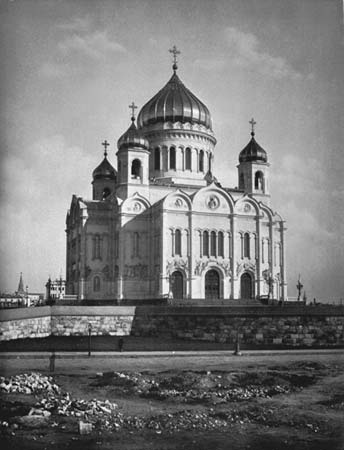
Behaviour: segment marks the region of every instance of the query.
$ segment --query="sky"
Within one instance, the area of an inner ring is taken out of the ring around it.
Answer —
[[[237,187],[238,154],[250,139],[250,118],[256,119],[256,139],[267,152],[270,164],[271,205],[287,222],[287,268],[289,296],[295,297],[299,272],[308,298],[330,299],[344,297],[344,205],[343,201],[344,131],[343,0],[141,0],[107,1],[97,0],[0,0],[0,55],[2,63],[0,79],[1,226],[0,245],[1,263],[0,290],[12,292],[17,289],[20,271],[31,292],[42,292],[49,275],[54,278],[65,274],[65,219],[73,194],[91,199],[92,172],[103,158],[102,140],[110,141],[109,160],[116,167],[116,141],[130,125],[129,105],[133,100],[140,108],[166,83],[172,74],[170,49],[174,44],[180,49],[178,74],[184,83],[210,110],[217,142],[215,150],[214,174],[225,187]]]

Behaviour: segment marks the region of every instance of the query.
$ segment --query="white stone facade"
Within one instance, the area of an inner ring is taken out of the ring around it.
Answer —
[[[250,152],[255,144],[264,154],[261,159],[251,154],[241,159],[238,168],[238,189],[223,188],[212,174],[216,140],[208,122],[204,125],[192,115],[176,121],[152,117],[153,123],[147,123],[142,119],[144,107],[138,117],[139,129],[134,125],[118,140],[117,171],[102,173],[100,165],[94,173],[92,201],[74,196],[67,217],[67,265],[66,284],[67,294],[77,294],[80,299],[152,299],[172,297],[178,299],[221,299],[226,300],[268,297],[283,301],[287,295],[285,256],[285,221],[269,207],[270,195],[268,182],[269,166],[265,152],[256,143],[252,134]],[[173,76],[178,89],[186,89],[177,77]]]

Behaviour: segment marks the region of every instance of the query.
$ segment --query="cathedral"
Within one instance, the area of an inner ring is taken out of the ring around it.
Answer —
[[[66,220],[67,249],[66,272],[66,291],[83,299],[111,299],[115,300],[176,299],[180,302],[190,299],[205,300],[221,299],[222,303],[230,305],[232,300],[269,299],[284,301],[287,297],[285,254],[285,223],[279,214],[270,209],[269,166],[267,153],[255,140],[255,121],[251,120],[251,137],[245,148],[239,152],[238,188],[223,187],[212,173],[216,142],[209,110],[183,83],[177,73],[177,48],[172,49],[174,60],[172,76],[165,86],[145,104],[135,118],[136,106],[132,103],[131,125],[117,141],[117,170],[109,161],[107,151],[108,142],[104,141],[104,159],[92,173],[92,200],[73,196]]]

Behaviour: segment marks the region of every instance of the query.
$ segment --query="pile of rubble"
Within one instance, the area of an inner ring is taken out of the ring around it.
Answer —
[[[235,423],[257,423],[273,427],[277,423],[276,410],[270,409],[255,408],[252,404],[249,408],[243,403],[220,407],[225,409],[221,411],[209,407],[205,410],[182,410],[174,413],[147,417],[133,416],[126,416],[118,411],[118,405],[109,401],[75,399],[67,392],[63,392],[54,382],[52,377],[47,377],[37,373],[19,375],[7,379],[0,377],[0,391],[8,393],[21,393],[35,395],[37,401],[35,405],[26,416],[12,418],[13,420],[1,424],[3,428],[16,426],[37,427],[44,425],[59,426],[56,422],[58,416],[72,417],[79,421],[79,430],[81,434],[91,432],[93,428],[118,431],[124,429],[132,431],[145,429],[152,430],[159,434],[164,432],[171,433],[182,430],[221,430]],[[236,387],[231,387],[220,381],[220,377],[208,373],[197,387],[187,389],[186,385],[190,386],[194,384],[190,378],[186,380],[183,389],[173,389],[164,387],[178,382],[177,376],[172,381],[168,378],[155,379],[146,375],[115,372],[111,374],[97,374],[97,382],[104,385],[108,384],[110,375],[127,389],[131,389],[143,396],[153,395],[157,398],[167,398],[180,397],[186,402],[197,401],[206,399],[216,403],[237,399],[241,400],[271,395],[271,389],[278,393],[285,392],[283,387],[276,386],[270,389],[258,386]],[[298,423],[296,419],[292,426],[306,427],[316,432],[320,431],[319,424]],[[201,389],[201,384],[209,381],[210,388]],[[290,426],[287,419],[285,425]]]
[[[108,384],[116,387],[120,389],[122,393],[129,394],[136,394],[145,398],[152,398],[160,400],[171,399],[181,402],[187,403],[206,402],[215,404],[233,401],[242,401],[260,397],[269,398],[277,394],[287,394],[292,390],[288,384],[282,385],[276,384],[268,387],[254,384],[243,387],[231,385],[219,375],[213,374],[209,371],[205,376],[199,375],[192,378],[185,377],[182,381],[180,377],[165,378],[161,381],[153,377],[143,373],[136,373],[114,372],[110,374],[97,374],[98,378],[98,385],[104,386]],[[207,389],[205,389],[201,382],[208,383]]]
[[[8,393],[16,393],[31,394],[35,394],[43,392],[52,393],[59,393],[60,391],[59,387],[54,383],[52,377],[43,376],[39,373],[32,373],[30,374],[22,374],[14,376],[10,378],[0,377],[0,391]]]

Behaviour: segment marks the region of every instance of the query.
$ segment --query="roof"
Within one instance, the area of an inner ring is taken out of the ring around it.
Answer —
[[[147,125],[162,122],[178,122],[185,123],[187,122],[201,124],[212,131],[212,125],[211,116],[208,109],[182,82],[175,72],[166,85],[151,99],[142,107],[137,119],[138,127],[141,128]]]

